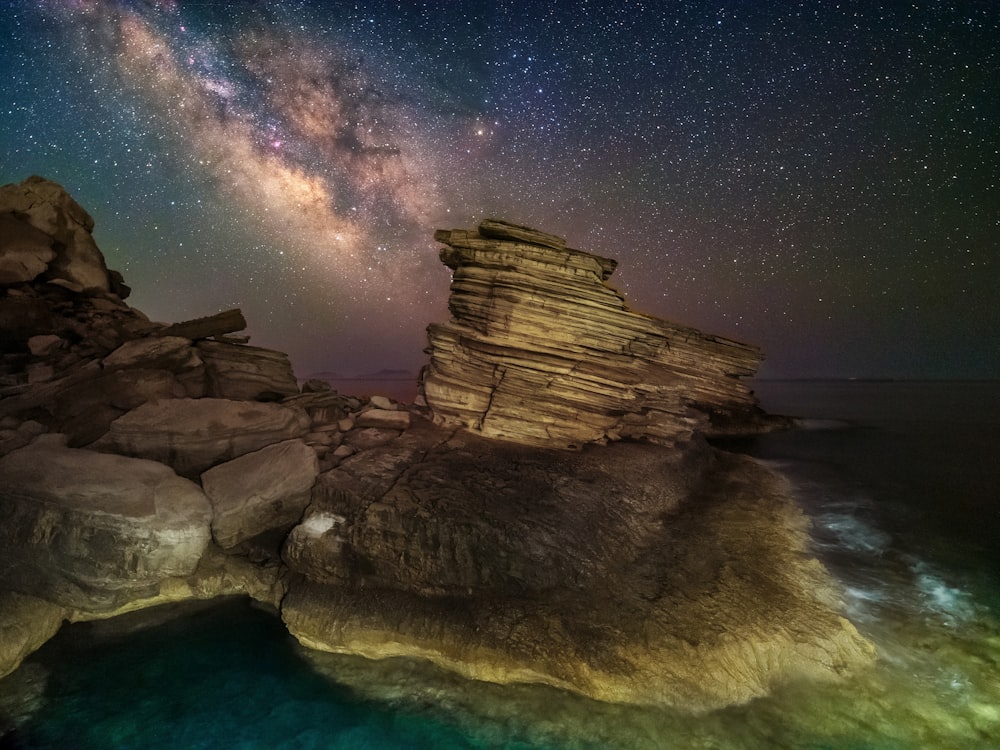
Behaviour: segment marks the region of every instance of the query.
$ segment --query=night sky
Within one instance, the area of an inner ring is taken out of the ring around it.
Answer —
[[[635,309],[763,346],[765,377],[1000,377],[1000,2],[900,2],[635,0],[371,2],[4,1],[0,2],[0,184],[39,174],[62,183],[95,218],[97,244],[134,290],[129,302],[155,320],[177,321],[239,306],[250,321],[251,343],[288,351],[300,377],[322,369],[354,374],[386,368],[420,368],[426,323],[445,320],[449,270],[438,261],[434,228],[470,227],[493,216],[565,236],[573,247],[617,258],[621,266],[611,280]]]

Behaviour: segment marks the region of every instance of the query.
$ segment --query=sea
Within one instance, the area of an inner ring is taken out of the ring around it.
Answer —
[[[370,660],[305,651],[287,634],[274,613],[241,599],[142,612],[101,622],[70,624],[0,684],[0,748],[102,749],[115,748],[351,748],[583,748],[889,750],[1000,748],[1000,382],[757,381],[753,384],[766,410],[799,417],[797,430],[719,443],[719,447],[752,455],[788,477],[796,500],[811,521],[812,549],[840,584],[843,612],[878,648],[876,665],[837,683],[792,683],[747,704],[703,713],[605,704],[541,685],[502,686],[465,680],[413,659]]]

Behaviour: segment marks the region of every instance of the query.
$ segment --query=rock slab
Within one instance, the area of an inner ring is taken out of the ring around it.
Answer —
[[[468,677],[498,682],[542,682],[601,700],[708,710],[766,695],[776,684],[803,677],[826,680],[872,662],[872,647],[829,603],[834,597],[832,581],[806,551],[805,523],[779,477],[748,459],[718,452],[694,441],[684,449],[622,442],[571,452],[502,443],[466,432],[430,429],[424,421],[390,443],[348,458],[319,479],[304,519],[288,536],[282,557],[294,575],[281,614],[293,635],[310,648],[375,657],[422,657]]]
[[[302,440],[297,439],[277,443],[216,466],[201,475],[202,486],[213,507],[212,533],[216,543],[227,549],[271,529],[290,526],[299,520],[311,497],[311,490],[318,474],[318,461],[315,451]]]
[[[128,412],[111,423],[108,433],[92,445],[95,450],[151,459],[167,464],[182,476],[195,477],[212,466],[278,442],[301,437],[308,432],[310,420],[302,410],[273,403],[250,402],[208,398],[195,399],[175,398],[148,402]]]
[[[46,435],[0,459],[0,507],[4,508],[5,522],[0,528],[0,579],[10,588],[62,606],[97,611],[112,609],[134,599],[155,594],[162,579],[193,573],[210,540],[211,507],[200,487],[157,462],[66,447],[57,435]]]

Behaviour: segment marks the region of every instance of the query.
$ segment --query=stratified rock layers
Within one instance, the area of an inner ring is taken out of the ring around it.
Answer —
[[[751,390],[738,378],[754,374],[762,356],[757,348],[628,310],[621,295],[605,283],[617,265],[613,260],[569,248],[561,238],[489,219],[477,231],[439,230],[434,237],[445,244],[440,259],[453,270],[449,322],[428,327],[430,361],[422,377],[423,394],[439,423],[463,426],[486,436],[527,444],[579,448],[582,444],[627,438],[645,438],[669,445],[688,438],[695,431],[718,435],[736,426],[759,423],[761,414]]]

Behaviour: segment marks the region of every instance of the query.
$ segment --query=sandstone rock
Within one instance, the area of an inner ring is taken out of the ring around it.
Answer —
[[[695,430],[714,435],[743,420],[763,421],[751,390],[738,378],[753,374],[762,356],[758,348],[629,311],[621,295],[605,283],[617,264],[613,260],[568,248],[559,238],[491,220],[477,231],[439,230],[434,237],[447,245],[440,257],[453,271],[450,300],[451,322],[428,327],[430,361],[422,375],[421,391],[438,423],[465,427],[482,435],[528,444],[577,448],[586,443],[629,438],[645,438],[668,444],[689,439]]]
[[[172,324],[162,329],[159,335],[180,337],[195,340],[204,339],[246,329],[247,322],[239,309],[233,309],[213,315],[187,321]]]
[[[299,387],[286,354],[262,348],[214,341],[199,341],[196,348],[205,364],[208,380],[208,395],[212,397],[242,400],[279,400],[285,396],[299,394]]]
[[[107,268],[104,259],[91,234],[94,226],[93,220],[62,187],[44,178],[33,176],[18,184],[10,184],[0,187],[0,214],[7,213],[15,216],[51,238],[50,246],[56,253],[49,263],[47,271],[52,277],[77,285],[82,290],[109,291],[111,287]]]
[[[565,239],[557,236],[539,231],[531,228],[494,219],[486,219],[479,225],[479,232],[481,236],[504,240],[511,240],[539,246],[562,250],[567,249],[567,243]],[[609,276],[614,267],[614,261],[607,260],[610,266],[607,272]]]
[[[184,370],[199,367],[202,363],[190,339],[172,336],[158,336],[127,341],[104,358],[102,364],[108,370],[136,367],[159,369]]]
[[[172,466],[182,476],[194,477],[214,465],[260,449],[273,443],[300,437],[309,430],[309,418],[300,410],[272,403],[246,402],[212,398],[194,399],[183,398],[156,401],[143,404],[112,422],[108,433],[91,447],[97,450],[157,460]]]
[[[363,451],[382,445],[391,441],[398,437],[400,433],[396,430],[374,428],[369,428],[353,430],[344,436],[344,443],[350,446],[356,450]]]
[[[28,365],[26,369],[28,384],[34,384],[43,383],[52,379],[55,374],[54,368],[49,364],[42,362],[35,362]]]
[[[203,473],[201,479],[203,488],[213,507],[212,533],[217,543],[225,550],[268,530],[290,526],[300,519],[310,497],[310,493],[318,472],[317,454],[301,440],[289,440],[269,446],[216,466]]]
[[[356,418],[356,426],[360,428],[374,428],[398,430],[406,430],[410,425],[410,415],[406,411],[398,410],[388,410],[380,408],[374,408],[363,412]]]
[[[68,612],[67,609],[35,597],[8,591],[0,591],[0,679],[18,667],[24,658],[36,650],[57,632]]]
[[[391,400],[384,396],[379,395],[375,395],[370,397],[369,401],[370,405],[376,409],[387,410],[391,410],[395,408]]]
[[[806,676],[825,680],[872,662],[872,646],[830,607],[833,585],[823,569],[806,555],[805,523],[779,478],[748,459],[716,452],[694,441],[684,450],[634,443],[592,446],[580,453],[545,450],[434,429],[421,421],[390,444],[352,456],[319,478],[306,517],[288,536],[282,556],[296,576],[282,604],[282,617],[295,637],[311,648],[378,658],[401,655],[424,658],[469,677],[500,682],[543,682],[606,701],[669,705],[702,711],[768,694],[774,685]]]
[[[211,506],[200,488],[159,463],[65,447],[58,436],[42,436],[29,445],[0,458],[0,502],[6,522],[0,528],[0,579],[10,588],[64,606],[98,611],[113,608],[137,597],[155,594],[162,578],[193,573],[210,539]]]
[[[302,384],[301,391],[304,393],[330,393],[334,391],[331,385],[327,382],[323,380],[313,378],[306,381]]]
[[[0,285],[4,285],[30,282],[47,270],[50,262],[56,257],[56,252],[52,247],[53,239],[43,232],[20,220],[10,213],[0,213]]]
[[[36,335],[28,339],[28,347],[31,354],[37,357],[43,357],[52,353],[65,343],[63,339],[56,335],[49,334],[47,335]]]
[[[44,408],[53,416],[52,425],[54,430],[65,433],[72,448],[84,446],[106,434],[112,422],[126,412],[152,400],[186,397],[187,390],[169,370],[138,369],[112,370],[58,389]]]

